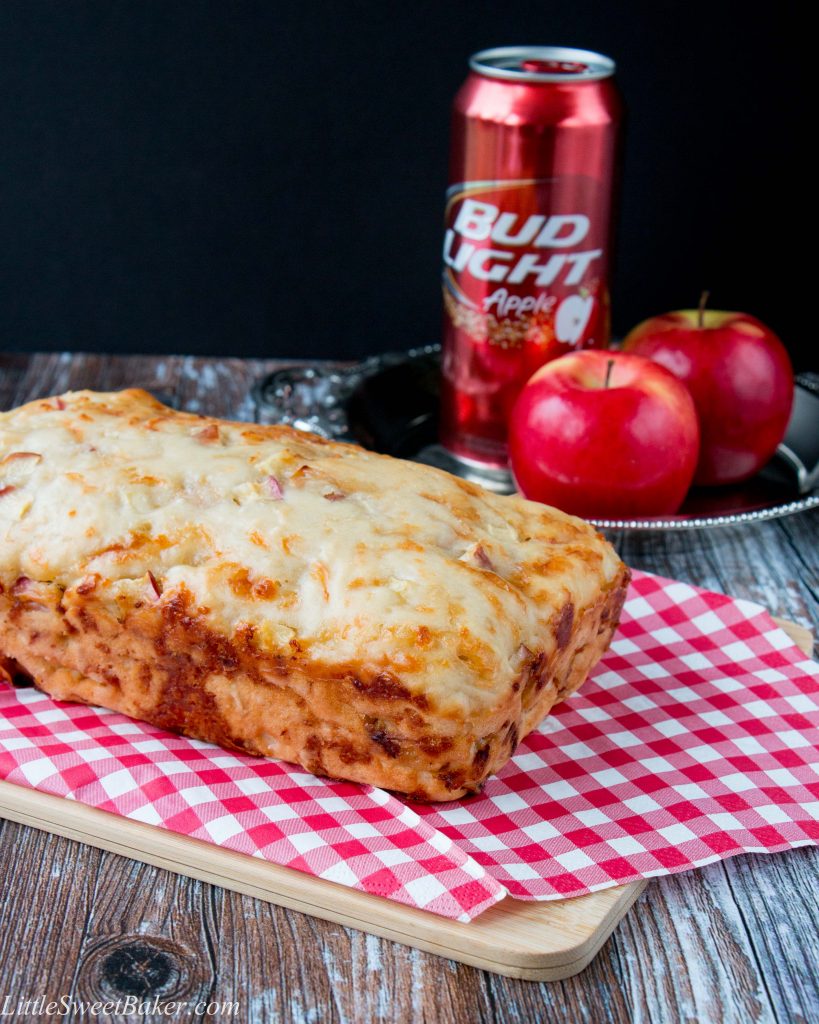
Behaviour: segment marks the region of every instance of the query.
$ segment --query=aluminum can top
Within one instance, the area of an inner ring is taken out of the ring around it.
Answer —
[[[488,49],[477,52],[469,60],[470,69],[485,77],[514,82],[551,83],[569,84],[573,82],[596,81],[611,77],[615,72],[615,63],[611,58],[589,50],[564,47],[538,46],[515,46]]]

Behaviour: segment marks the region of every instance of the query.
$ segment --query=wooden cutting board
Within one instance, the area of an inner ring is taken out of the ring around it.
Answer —
[[[527,902],[506,898],[468,924],[455,922],[242,854],[61,798],[0,781],[0,816],[175,872],[507,976],[543,981],[561,980],[579,972],[592,960],[647,883],[641,881],[572,899],[544,902]],[[793,623],[775,620],[808,655],[813,645],[810,631]]]

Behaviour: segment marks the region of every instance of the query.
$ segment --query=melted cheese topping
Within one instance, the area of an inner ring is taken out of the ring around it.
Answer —
[[[210,627],[229,636],[251,625],[255,642],[268,653],[299,651],[322,666],[357,666],[394,672],[411,691],[433,695],[440,707],[479,712],[499,702],[518,668],[522,649],[550,652],[555,643],[553,618],[569,599],[580,612],[616,577],[621,563],[610,546],[584,522],[534,502],[496,496],[435,469],[371,453],[283,428],[231,423],[171,411],[140,390],[106,394],[79,392],[33,403],[0,416],[0,580],[9,586],[22,576],[71,588],[96,583],[94,597],[122,610],[139,600],[165,601],[186,587]]]

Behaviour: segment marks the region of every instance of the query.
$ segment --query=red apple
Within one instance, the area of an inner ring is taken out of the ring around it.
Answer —
[[[678,510],[692,481],[698,457],[699,433],[694,404],[688,391],[670,372],[642,357],[607,351],[587,350],[568,354],[541,367],[526,384],[513,408],[509,431],[510,461],[519,488],[525,496],[587,518],[626,518],[672,514]]]
[[[644,321],[630,332],[623,345],[626,350],[649,358],[671,370],[690,390],[699,416],[701,436],[700,458],[694,482],[706,485],[732,483],[753,476],[770,459],[787,429],[793,397],[793,369],[783,343],[768,327],[754,317],[742,313],[705,310],[704,297],[699,310],[676,311]]]

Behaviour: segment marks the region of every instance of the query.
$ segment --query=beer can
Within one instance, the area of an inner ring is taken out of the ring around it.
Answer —
[[[480,51],[470,59],[470,74],[454,100],[451,135],[450,185],[446,197],[443,279],[444,317],[441,442],[448,452],[467,464],[502,469],[507,461],[506,432],[511,406],[527,379],[545,362],[576,348],[607,346],[610,332],[609,301],[613,197],[622,106],[613,78],[614,61],[591,51],[559,47],[506,47]]]

